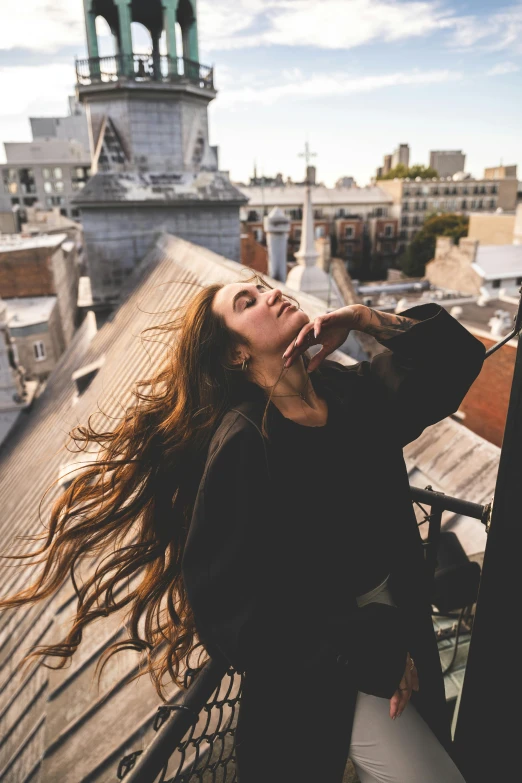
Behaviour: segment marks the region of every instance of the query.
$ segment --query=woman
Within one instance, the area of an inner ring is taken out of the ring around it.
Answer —
[[[165,680],[183,686],[182,670],[196,649],[224,659],[245,675],[235,747],[240,783],[287,780],[340,783],[349,751],[364,783],[377,780],[463,781],[449,756],[449,737],[441,671],[432,624],[421,542],[412,508],[402,448],[427,426],[454,412],[483,365],[484,346],[442,308],[430,302],[392,316],[357,304],[310,321],[303,311],[257,275],[243,283],[206,285],[188,304],[182,316],[155,328],[164,334],[178,333],[156,375],[137,384],[136,399],[115,426],[96,430],[90,421],[70,434],[85,452],[96,448],[97,456],[54,503],[40,549],[4,558],[27,560],[41,555],[44,568],[36,582],[0,602],[0,608],[32,604],[53,594],[71,575],[79,604],[69,632],[62,641],[35,649],[26,656],[56,656],[62,668],[80,645],[84,628],[101,616],[129,608],[125,624],[129,637],[113,643],[102,656],[103,666],[118,650],[132,648],[146,655],[146,667],[162,699]],[[373,335],[391,350],[348,368],[324,358],[343,343],[352,327]],[[323,347],[311,360],[305,349],[317,343]],[[80,585],[76,572],[86,563]],[[361,624],[363,615],[377,622]]]

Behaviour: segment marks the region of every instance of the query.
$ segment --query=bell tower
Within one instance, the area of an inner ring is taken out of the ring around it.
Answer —
[[[216,96],[213,67],[200,64],[196,0],[84,0],[88,58],[76,61],[76,97],[85,105],[89,128],[93,176],[74,201],[82,213],[87,260],[94,302],[107,303],[116,300],[123,280],[140,261],[149,248],[155,232],[166,231],[202,245],[233,260],[240,260],[239,208],[247,199],[231,184],[227,172],[219,171],[217,146],[210,146],[207,106]],[[103,57],[95,22],[101,16],[110,30],[115,52]],[[134,23],[140,23],[149,37],[148,51],[143,52],[143,42],[133,46]],[[133,237],[130,227],[141,232]]]

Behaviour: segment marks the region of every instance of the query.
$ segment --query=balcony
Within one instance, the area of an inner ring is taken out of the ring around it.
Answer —
[[[213,75],[213,68],[181,57],[173,58],[166,55],[120,55],[76,60],[76,78],[78,87],[119,82],[154,83],[190,83],[203,89],[214,90]]]

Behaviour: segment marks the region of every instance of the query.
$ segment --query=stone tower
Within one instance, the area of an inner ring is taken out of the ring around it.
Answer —
[[[217,149],[209,145],[207,106],[216,96],[213,69],[199,63],[196,0],[84,0],[84,5],[89,59],[76,61],[77,97],[85,105],[89,124],[93,176],[74,202],[81,210],[88,267],[95,305],[116,301],[123,280],[141,260],[160,232],[165,231],[202,245],[233,260],[240,259],[240,231],[239,208],[247,199],[230,181],[227,172],[219,171]],[[109,57],[100,57],[95,22],[97,16],[103,16],[112,31],[117,53]],[[150,32],[150,51],[146,54],[133,53],[131,22],[140,22]],[[176,25],[181,31],[182,52],[177,50]],[[166,53],[160,52],[160,42],[165,32]]]

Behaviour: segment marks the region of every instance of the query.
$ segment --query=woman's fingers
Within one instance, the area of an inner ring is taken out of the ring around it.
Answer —
[[[283,356],[285,367],[289,367],[300,353],[304,353],[310,347],[319,343],[320,341],[314,337],[314,324],[310,323],[310,324],[305,325],[297,337],[286,350]]]

